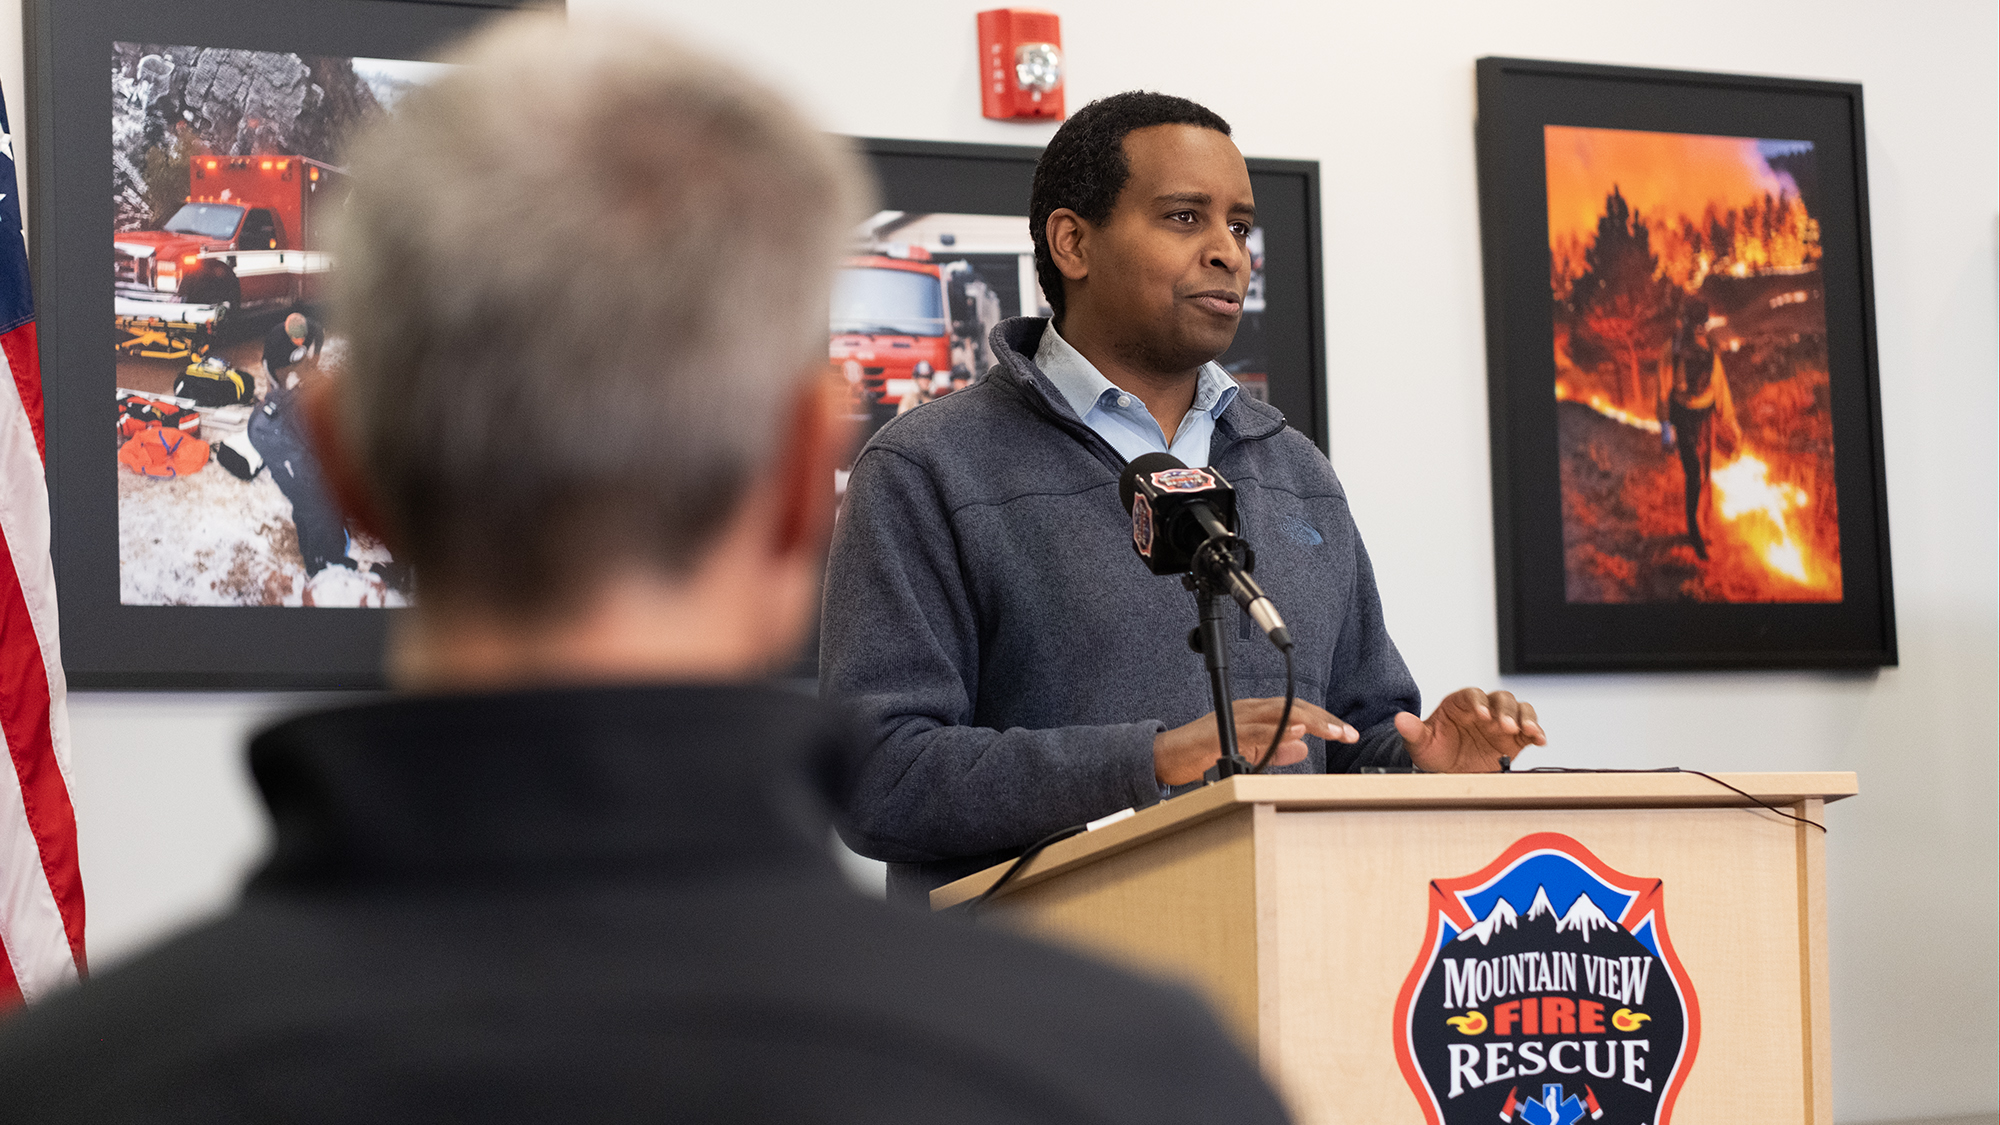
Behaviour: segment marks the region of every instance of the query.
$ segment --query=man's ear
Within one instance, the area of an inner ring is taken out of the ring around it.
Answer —
[[[1076,212],[1066,207],[1054,211],[1047,220],[1045,230],[1052,261],[1063,276],[1072,281],[1082,281],[1088,274],[1088,248],[1089,224]]]
[[[350,452],[342,440],[332,379],[317,378],[306,381],[293,395],[300,412],[307,441],[319,466],[324,483],[332,499],[350,525],[370,536],[389,545],[392,552],[398,548],[382,532],[383,524],[356,470]]]
[[[830,536],[835,507],[834,476],[852,450],[856,434],[847,408],[849,391],[842,378],[822,369],[800,384],[774,468],[778,507],[773,552],[782,556],[805,552],[820,554]]]

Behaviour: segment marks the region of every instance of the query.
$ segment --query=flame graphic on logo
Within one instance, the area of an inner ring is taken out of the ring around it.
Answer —
[[[1479,1010],[1468,1010],[1466,1015],[1447,1018],[1446,1023],[1453,1026],[1462,1034],[1470,1036],[1483,1033],[1488,1027],[1488,1020]]]
[[[1629,1032],[1637,1030],[1643,1022],[1653,1018],[1649,1015],[1642,1013],[1636,1013],[1627,1008],[1622,1007],[1612,1014],[1612,1025],[1621,1032]]]

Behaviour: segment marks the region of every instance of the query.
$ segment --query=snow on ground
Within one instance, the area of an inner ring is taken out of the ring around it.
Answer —
[[[291,505],[267,472],[246,483],[211,463],[193,475],[168,479],[148,478],[121,470],[118,475],[121,604],[129,605],[301,605],[305,575],[291,518]]]
[[[118,475],[121,604],[129,605],[191,605],[206,606],[307,605],[306,580],[289,503],[267,471],[243,482],[212,462],[194,475],[168,479],[146,478],[121,470]],[[366,561],[386,561],[387,553],[357,542],[357,556]],[[319,604],[357,604],[363,595],[354,598],[317,596]],[[406,605],[403,596],[390,590],[381,604]]]
[[[308,589],[289,502],[267,471],[246,482],[234,477],[212,460],[192,476],[166,479],[144,478],[121,469],[118,475],[121,604],[134,605],[258,606],[400,606],[408,604],[406,596],[384,586],[376,574],[358,574],[343,567],[326,567]],[[120,379],[162,394],[183,364],[119,358]],[[261,367],[261,333],[218,349],[235,367],[253,373],[261,402],[269,388]],[[388,551],[371,539],[355,535],[349,553],[367,569],[378,572],[391,561]],[[347,348],[343,337],[327,336],[318,361],[306,361],[305,370],[337,371]]]

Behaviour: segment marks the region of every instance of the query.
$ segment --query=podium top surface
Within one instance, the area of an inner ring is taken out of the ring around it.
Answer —
[[[1006,889],[1007,893],[1053,874],[1248,805],[1270,804],[1280,811],[1362,811],[1480,809],[1692,808],[1786,806],[1808,799],[1837,800],[1858,794],[1858,780],[1853,772],[1738,773],[1650,772],[1529,772],[1475,774],[1370,774],[1237,776],[1148,807],[1130,817],[1052,845],[1031,861]],[[976,897],[1006,869],[1005,862],[936,889],[931,894],[932,909],[944,909]]]

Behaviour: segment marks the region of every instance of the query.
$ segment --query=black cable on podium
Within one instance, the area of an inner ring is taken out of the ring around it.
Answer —
[[[1541,766],[1514,772],[1522,773],[1609,774],[1676,773],[1696,775],[1742,796],[1760,808],[1790,820],[1819,829],[1823,834],[1828,831],[1824,824],[1786,811],[1704,771],[1674,766],[1649,769],[1631,769]]]

